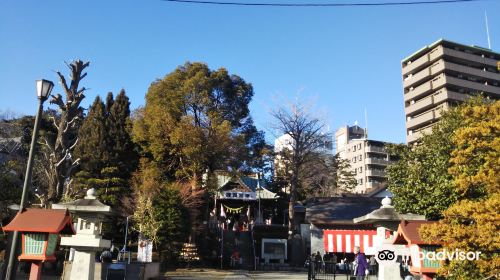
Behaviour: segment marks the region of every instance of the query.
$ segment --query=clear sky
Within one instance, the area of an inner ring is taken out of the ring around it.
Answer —
[[[466,44],[487,47],[487,40],[484,15],[487,10],[493,51],[500,51],[500,1],[494,0],[466,3],[413,6],[310,8],[242,7],[212,6],[171,3],[158,0],[105,0],[61,0],[31,1],[1,0],[0,5],[0,111],[12,110],[22,114],[34,114],[36,107],[35,87],[34,80],[42,78],[58,81],[54,70],[66,71],[64,62],[77,58],[92,61],[82,85],[91,88],[83,105],[87,108],[97,94],[103,96],[110,91],[116,93],[123,87],[131,99],[132,109],[143,105],[145,94],[151,82],[164,76],[186,61],[204,61],[212,68],[224,67],[253,84],[255,93],[251,106],[251,112],[258,127],[265,130],[270,124],[269,110],[282,98],[293,98],[298,94],[302,100],[313,99],[333,131],[340,125],[358,123],[364,126],[364,109],[368,114],[369,137],[373,139],[400,142],[405,142],[405,133],[400,61],[405,57],[424,46],[442,38]],[[295,2],[344,3],[364,1],[307,0],[297,1],[274,0],[274,2]],[[53,93],[62,92],[58,85]]]

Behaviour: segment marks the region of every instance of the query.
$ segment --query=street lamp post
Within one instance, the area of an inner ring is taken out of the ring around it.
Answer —
[[[25,204],[27,188],[31,185],[32,169],[34,154],[34,150],[38,134],[39,126],[40,119],[43,111],[43,103],[46,101],[52,90],[54,85],[53,82],[47,80],[41,79],[43,80],[37,80],[36,83],[37,96],[39,100],[38,110],[36,115],[31,144],[29,154],[25,176],[20,205],[19,206],[19,212],[23,212]],[[11,280],[12,276],[14,260],[16,253],[17,249],[18,231],[14,231],[10,250],[8,264],[5,279],[7,280]]]

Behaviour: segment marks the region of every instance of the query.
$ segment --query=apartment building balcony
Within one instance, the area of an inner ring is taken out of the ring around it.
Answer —
[[[464,60],[485,65],[496,69],[498,60],[488,57],[456,50],[441,46],[436,47],[420,57],[409,64],[403,65],[402,70],[402,75],[407,75],[413,73],[415,73],[431,64],[434,61],[443,56],[458,58]]]
[[[373,188],[377,188],[381,187],[385,185],[385,183],[377,182],[366,182],[366,188],[369,189]]]
[[[411,85],[420,83],[422,80],[426,79],[430,79],[435,75],[439,74],[445,70],[447,65],[443,59],[440,59],[432,64],[432,65],[418,72],[412,76],[408,78],[403,81],[403,87],[406,88],[410,86]]]
[[[421,57],[412,62],[413,63],[408,64],[402,68],[402,73],[403,75],[407,75],[411,73],[414,73],[430,64],[434,61],[436,60],[444,54],[443,47],[441,46],[437,46],[437,47],[433,49],[429,52],[425,54]]]
[[[500,81],[500,74],[498,73],[494,73],[492,72],[466,66],[450,62],[445,62],[445,65],[446,69],[452,70],[457,72],[469,74],[474,76],[481,77],[489,79],[496,80]]]
[[[384,147],[374,146],[367,146],[365,151],[367,152],[378,153],[386,154],[387,152],[385,148]]]
[[[367,169],[366,172],[366,176],[373,177],[382,177],[386,178],[387,176],[386,172],[384,171],[377,170],[371,169]]]
[[[467,53],[462,51],[458,51],[453,49],[447,48],[443,48],[443,53],[444,55],[458,58],[466,60],[473,62],[484,64],[493,68],[494,68],[498,67],[496,66],[498,61],[494,59],[487,57],[483,57],[478,55]]]
[[[422,112],[429,109],[434,107],[448,100],[460,101],[464,101],[471,96],[469,95],[452,91],[445,88],[441,88],[441,89],[430,95],[422,99],[418,100],[414,103],[409,105],[410,106],[405,107],[405,113],[408,117],[408,115],[413,115],[417,113]]]
[[[365,160],[365,164],[384,165],[383,166],[389,165],[390,163],[389,161],[385,159],[373,158],[366,158]]]
[[[441,73],[435,77],[430,81],[428,81],[418,86],[412,90],[411,90],[405,94],[404,95],[404,101],[410,101],[412,100],[421,98],[429,94],[430,92],[438,90],[438,89],[443,87],[446,83],[446,77],[444,73]]]
[[[415,129],[415,128],[424,126],[432,122],[436,121],[439,117],[436,113],[436,110],[430,110],[418,116],[414,117],[406,122],[406,125],[407,129]]]
[[[415,142],[426,134],[430,134],[432,131],[432,125],[427,127],[426,127],[417,131],[415,131],[410,135],[411,134],[407,134],[407,143],[410,144],[414,143]]]
[[[448,76],[446,78],[446,82],[453,85],[460,87],[471,89],[480,92],[488,93],[496,95],[500,98],[500,87],[496,86],[488,85],[482,83],[466,80]]]

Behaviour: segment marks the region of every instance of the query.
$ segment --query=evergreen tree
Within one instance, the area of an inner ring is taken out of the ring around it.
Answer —
[[[107,96],[106,97],[105,109],[106,117],[108,117],[111,111],[111,109],[114,103],[114,99],[113,94],[112,92],[108,92]]]
[[[134,146],[129,133],[131,129],[129,102],[123,89],[114,101],[112,93],[108,94],[105,105],[98,96],[90,109],[87,117],[84,121],[79,133],[80,142],[76,149],[77,154],[82,160],[81,168],[76,177],[76,184],[80,186],[79,190],[91,188],[96,188],[99,196],[102,201],[112,206],[117,206],[124,195],[128,194],[129,187],[128,180],[135,169],[137,164],[137,157],[135,151]]]
[[[130,178],[131,174],[136,168],[138,159],[134,144],[131,137],[131,132],[132,124],[130,118],[129,99],[126,95],[125,91],[122,89],[114,101],[108,94],[107,104],[111,103],[109,114],[106,123],[108,134],[107,142],[110,152],[110,158],[108,166],[115,166],[118,170],[120,177],[126,179]]]
[[[75,155],[81,159],[81,169],[93,175],[98,174],[107,163],[109,159],[109,153],[106,141],[108,137],[108,131],[106,124],[105,106],[100,97],[98,95],[89,109],[88,114],[83,123],[79,131],[79,141],[75,149]]]

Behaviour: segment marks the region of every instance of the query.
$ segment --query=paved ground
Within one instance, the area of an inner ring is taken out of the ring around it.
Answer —
[[[177,280],[203,280],[207,279],[222,280],[269,280],[267,279],[276,280],[302,280],[307,279],[307,273],[303,272],[258,272],[239,270],[227,271],[229,270],[206,270],[194,269],[190,270],[184,269],[177,269],[179,270],[167,272],[168,279]]]

